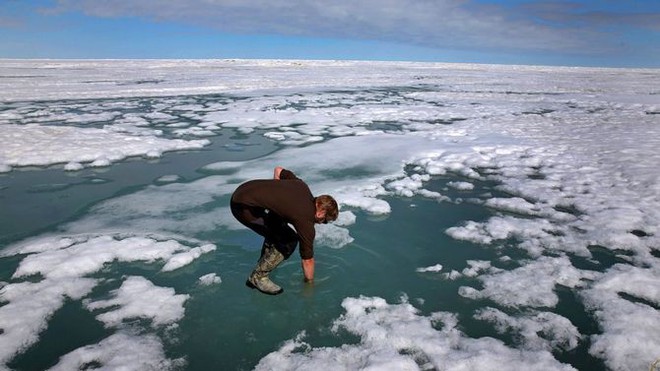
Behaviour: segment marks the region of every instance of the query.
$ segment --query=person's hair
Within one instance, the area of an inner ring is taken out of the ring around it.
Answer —
[[[336,220],[339,212],[338,204],[332,196],[328,195],[321,195],[315,198],[316,208],[325,211],[325,217],[326,221],[330,222]]]

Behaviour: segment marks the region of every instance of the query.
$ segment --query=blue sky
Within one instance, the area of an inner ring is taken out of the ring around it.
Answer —
[[[660,67],[660,0],[565,0],[545,1],[506,0],[128,0],[0,0],[0,58],[248,58],[390,60],[619,67]]]

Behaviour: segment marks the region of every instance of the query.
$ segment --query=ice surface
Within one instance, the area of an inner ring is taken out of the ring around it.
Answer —
[[[370,370],[412,370],[441,368],[450,370],[471,369],[499,369],[522,370],[530,369],[559,370],[570,370],[574,368],[557,362],[548,351],[540,350],[513,350],[493,338],[472,339],[466,337],[456,328],[457,322],[454,315],[444,312],[435,313],[428,317],[419,315],[413,306],[405,302],[398,304],[389,304],[381,298],[361,297],[346,299],[341,303],[346,312],[333,325],[334,332],[343,329],[360,336],[359,344],[315,348],[304,342],[304,333],[286,343],[278,350],[268,355],[257,365],[256,370],[289,369],[314,369],[321,368],[343,370],[361,369]]]
[[[175,294],[174,289],[158,287],[143,277],[131,276],[124,281],[119,289],[114,292],[115,297],[107,300],[100,300],[86,303],[86,307],[91,311],[112,307],[119,307],[102,313],[96,317],[108,327],[118,327],[124,320],[137,318],[147,318],[152,320],[152,326],[159,326],[174,323],[182,318],[184,314],[184,304],[190,295]]]
[[[218,284],[222,282],[221,277],[217,276],[218,275],[214,273],[210,273],[199,277],[199,281],[200,285],[207,286],[213,285],[214,284]]]
[[[0,337],[0,361],[4,364],[8,362],[19,352],[23,351],[38,340],[39,334],[46,328],[48,319],[64,304],[66,298],[79,299],[88,294],[96,284],[96,280],[88,278],[80,278],[74,277],[57,280],[43,280],[37,283],[27,282],[12,283],[5,286],[0,290],[4,304],[0,309],[0,325],[3,331]]]
[[[186,141],[179,139],[170,140],[159,138],[155,135],[144,135],[134,136],[103,129],[69,127],[65,126],[45,126],[33,124],[15,125],[1,125],[0,140],[3,144],[0,150],[0,167],[7,172],[11,167],[34,166],[41,166],[62,163],[66,164],[65,169],[71,171],[81,170],[83,162],[93,167],[103,167],[131,156],[160,157],[161,152],[201,148],[210,142],[203,140]]]
[[[99,283],[97,279],[84,277],[102,269],[105,265],[117,261],[131,262],[138,261],[167,261],[166,267],[172,261],[176,261],[176,266],[184,265],[177,256],[199,256],[186,254],[192,251],[208,252],[213,249],[209,246],[189,248],[175,241],[159,241],[142,237],[115,238],[107,235],[98,237],[80,236],[73,238],[46,237],[25,242],[3,251],[3,255],[28,254],[22,261],[14,274],[14,278],[31,277],[41,277],[38,282],[22,281],[6,284],[0,291],[4,304],[0,309],[0,328],[4,329],[0,336],[0,361],[7,363],[15,353],[21,351],[38,340],[38,335],[46,327],[48,318],[69,299],[77,300],[83,298]],[[183,315],[182,303],[187,299],[188,295],[174,295],[172,288],[157,288],[140,276],[128,279],[116,293],[116,299],[88,304],[90,309],[119,305],[119,309],[101,314],[99,319],[109,325],[119,325],[123,318],[134,317],[153,318],[154,324],[171,323]]]
[[[566,318],[551,312],[541,312],[531,315],[522,316],[518,318],[507,314],[495,308],[486,308],[477,312],[476,317],[496,324],[498,331],[503,332],[509,331],[521,337],[524,348],[529,349],[544,349],[550,351],[559,348],[567,350],[571,350],[576,347],[581,336],[577,328]]]
[[[459,292],[462,296],[474,299],[489,298],[502,305],[510,307],[553,307],[559,302],[554,290],[556,285],[560,285],[573,288],[583,285],[585,279],[594,279],[595,273],[576,269],[566,257],[553,258],[549,257],[542,257],[511,271],[503,271],[492,274],[478,276],[485,287],[480,291],[470,287],[460,287]]]
[[[58,364],[49,369],[54,371],[58,370],[65,371],[86,368],[93,364],[95,369],[104,370],[125,370],[129,371],[154,370],[169,370],[179,368],[185,364],[183,359],[171,360],[166,358],[162,343],[158,337],[153,335],[137,336],[120,332],[114,334],[98,343],[79,348],[63,356]]]
[[[0,171],[9,174],[26,166],[64,165],[64,170],[80,172],[89,167],[112,166],[129,157],[159,158],[163,152],[207,148],[219,135],[261,135],[277,144],[277,151],[259,158],[230,161],[221,158],[198,169],[203,175],[188,182],[174,174],[154,179],[154,184],[100,200],[74,219],[59,224],[53,234],[13,242],[2,251],[3,258],[17,260],[0,292],[4,304],[0,309],[0,363],[6,364],[39,340],[50,319],[66,300],[84,300],[104,322],[114,325],[135,317],[173,326],[185,316],[184,303],[196,293],[157,285],[135,273],[123,278],[104,299],[89,300],[93,290],[115,278],[105,268],[121,262],[142,262],[165,276],[220,248],[206,237],[217,232],[229,237],[242,228],[231,216],[225,203],[237,185],[248,179],[269,177],[277,164],[291,169],[308,182],[313,192],[334,194],[343,209],[337,224],[318,227],[318,247],[372,249],[361,230],[365,218],[396,218],[392,200],[413,199],[436,204],[453,203],[487,208],[488,216],[473,218],[468,214],[442,233],[462,245],[477,246],[495,257],[473,259],[415,262],[405,268],[419,276],[437,275],[443,284],[456,284],[456,294],[478,308],[467,313],[451,313],[435,306],[429,314],[404,301],[395,305],[375,296],[342,298],[345,312],[328,327],[353,334],[360,341],[336,346],[315,345],[313,337],[304,332],[280,346],[273,344],[256,368],[428,369],[572,369],[555,358],[556,353],[575,351],[583,343],[589,354],[614,370],[646,369],[658,356],[660,288],[660,123],[660,72],[652,70],[355,62],[244,61],[3,61],[0,95]],[[126,333],[123,328],[98,343],[84,346],[62,357],[56,369],[78,368],[97,363],[105,367],[133,367],[139,359],[150,367],[171,367],[181,361],[165,357],[163,335]],[[560,303],[559,288],[570,291],[596,325],[593,333],[581,334],[577,319],[555,313]],[[490,337],[473,338],[461,327],[473,320],[517,341],[508,342]],[[220,273],[194,272],[193,286],[218,283]],[[141,300],[152,295],[168,304],[161,313]],[[474,195],[484,183],[497,184],[487,193]]]
[[[656,335],[660,328],[660,312],[658,308],[660,302],[659,287],[657,280],[660,274],[657,265],[651,268],[643,268],[617,264],[607,271],[602,278],[584,293],[586,304],[594,310],[604,330],[602,334],[594,335],[593,344],[589,352],[605,359],[608,366],[613,369],[642,369],[648,367],[649,362],[646,360],[657,358],[657,353],[660,348],[660,341]]]
[[[443,266],[440,264],[435,264],[437,265],[429,266],[430,267],[417,268],[416,271],[421,273],[428,272],[439,272],[442,270]]]

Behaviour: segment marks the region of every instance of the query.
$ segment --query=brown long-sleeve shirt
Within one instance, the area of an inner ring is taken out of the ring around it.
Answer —
[[[266,179],[252,180],[242,184],[237,188],[232,197],[233,201],[253,207],[261,207],[277,214],[285,221],[294,226],[299,239],[301,259],[309,259],[313,257],[313,243],[315,236],[315,218],[316,208],[314,198],[308,186],[291,171],[283,169],[280,174],[280,180]]]

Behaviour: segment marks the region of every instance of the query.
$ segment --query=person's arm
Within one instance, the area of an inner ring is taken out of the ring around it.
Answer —
[[[314,276],[314,269],[315,265],[314,256],[313,243],[316,233],[313,222],[307,221],[303,223],[294,224],[294,228],[298,231],[299,243],[299,249],[304,277],[305,282],[313,282]]]
[[[309,258],[311,259],[302,259],[302,266],[304,277],[305,282],[313,282],[314,276],[314,269],[315,265],[314,258]]]
[[[279,167],[275,167],[274,172],[274,179],[278,180],[280,179],[280,175],[283,169],[282,167],[278,166]]]

